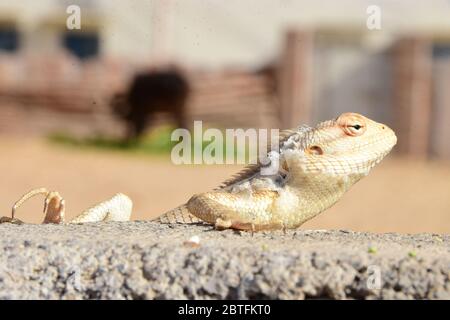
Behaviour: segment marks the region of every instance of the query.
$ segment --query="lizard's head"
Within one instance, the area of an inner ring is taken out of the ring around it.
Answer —
[[[388,126],[371,120],[357,113],[345,113],[333,120],[324,122],[320,124],[314,129],[310,142],[305,147],[305,151],[306,157],[312,157],[311,162],[320,164],[319,171],[328,171],[335,174],[345,174],[358,173],[367,174],[369,170],[384,158],[396,144],[397,140],[395,133]],[[319,157],[323,161],[317,161]]]

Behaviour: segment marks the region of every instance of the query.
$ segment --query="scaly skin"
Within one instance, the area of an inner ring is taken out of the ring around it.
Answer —
[[[231,179],[224,182],[222,186],[215,190],[195,195],[185,204],[178,207],[155,219],[162,223],[182,223],[205,222],[213,225],[219,229],[231,228],[251,231],[296,228],[335,204],[349,188],[363,177],[390,152],[397,140],[394,132],[385,125],[376,122],[356,113],[345,113],[335,119],[321,123],[314,128],[301,127],[295,130],[286,130],[280,135],[279,146],[269,153],[280,161],[267,164],[277,169],[269,175],[264,174],[267,167],[260,164],[248,167]],[[123,221],[129,219],[132,205],[131,200],[124,195],[118,194],[113,198],[87,210],[70,222],[75,223],[115,220]],[[43,223],[59,223],[64,221],[64,201],[57,192],[49,192],[45,189],[37,189],[26,194],[14,205],[12,219],[5,218],[1,221],[18,222],[13,213],[25,200],[34,195],[42,193],[46,194],[45,218]]]

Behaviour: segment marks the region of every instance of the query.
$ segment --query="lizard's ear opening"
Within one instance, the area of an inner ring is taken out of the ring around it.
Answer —
[[[311,155],[323,155],[323,150],[320,146],[314,145],[312,146],[311,146],[306,149],[306,153],[310,154]]]

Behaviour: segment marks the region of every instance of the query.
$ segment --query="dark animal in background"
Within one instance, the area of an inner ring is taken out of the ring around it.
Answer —
[[[178,128],[186,128],[185,106],[190,90],[188,81],[180,72],[173,70],[165,70],[163,71],[155,71],[137,74],[132,81],[127,91],[123,94],[118,94],[113,97],[112,106],[115,114],[127,123],[127,141],[137,140],[142,134],[156,113],[164,112],[170,115]]]

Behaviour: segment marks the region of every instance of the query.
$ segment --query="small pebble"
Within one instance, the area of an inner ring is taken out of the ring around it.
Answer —
[[[196,236],[193,236],[186,241],[184,243],[185,246],[195,247],[199,247],[200,246],[200,242],[201,240],[199,236],[195,235]]]

